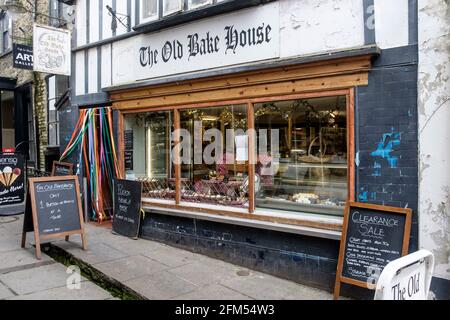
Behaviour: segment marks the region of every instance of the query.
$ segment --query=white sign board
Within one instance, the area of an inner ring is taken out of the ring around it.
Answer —
[[[280,40],[279,3],[275,2],[266,5],[216,17],[150,34],[137,36],[114,44],[113,61],[113,84],[117,85],[123,83],[164,76],[223,67],[251,62],[271,59],[279,57]]]
[[[375,295],[375,300],[427,300],[434,267],[434,257],[432,253],[426,250],[420,250],[416,252],[390,262],[383,270],[378,280]]]
[[[70,76],[71,66],[71,34],[69,30],[60,29],[34,24],[33,29],[33,34],[34,70],[35,71],[52,74],[65,75]]]

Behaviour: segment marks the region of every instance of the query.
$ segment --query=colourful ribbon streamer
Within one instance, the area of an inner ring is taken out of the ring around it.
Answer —
[[[120,176],[117,160],[114,137],[112,127],[112,109],[108,107],[104,108],[93,108],[80,110],[80,115],[69,142],[60,159],[61,162],[66,159],[79,149],[79,164],[83,162],[91,199],[92,215],[92,219],[100,222],[111,218],[113,202],[112,198],[113,192],[113,179]],[[80,174],[80,166],[77,170],[77,175]]]

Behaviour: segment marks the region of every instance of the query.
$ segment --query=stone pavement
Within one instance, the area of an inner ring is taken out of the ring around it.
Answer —
[[[68,289],[66,283],[69,276],[66,272],[67,268],[63,265],[55,261],[44,253],[42,255],[42,260],[36,260],[34,248],[28,242],[27,249],[20,248],[22,225],[22,216],[14,216],[12,217],[0,217],[0,300],[102,300],[113,299],[111,294],[82,277],[81,278],[80,289]],[[29,233],[28,240],[33,238],[32,233]]]
[[[163,300],[170,299],[210,299],[214,300],[219,299],[229,300],[234,299],[309,299],[314,300],[333,299],[330,293],[234,265],[222,261],[169,246],[158,242],[140,239],[134,240],[114,234],[107,228],[90,224],[87,227],[88,251],[83,251],[80,247],[80,236],[75,236],[68,242],[61,240],[52,243],[105,275],[119,282],[128,289],[146,298]]]

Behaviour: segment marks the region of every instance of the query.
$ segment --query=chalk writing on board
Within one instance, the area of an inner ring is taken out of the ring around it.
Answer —
[[[405,216],[396,214],[357,208],[352,208],[347,232],[346,247],[344,257],[343,275],[355,279],[362,281],[366,281],[373,276],[373,270],[381,270],[391,261],[401,256],[401,255]]]
[[[116,179],[114,186],[114,207],[113,230],[119,234],[131,237],[137,237],[139,229],[140,221],[141,184],[137,181],[123,180]]]
[[[38,185],[36,187],[36,192],[49,192],[59,190],[72,190],[74,187],[74,185],[70,183],[56,183],[52,184]]]

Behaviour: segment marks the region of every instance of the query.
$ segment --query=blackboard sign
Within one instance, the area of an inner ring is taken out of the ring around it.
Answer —
[[[391,207],[351,202],[347,206],[344,221],[336,279],[335,298],[339,297],[340,282],[344,282],[355,285],[371,289],[375,289],[376,282],[381,272],[388,263],[407,254],[408,250],[411,221],[411,209]]]
[[[71,163],[54,161],[53,163],[52,172],[51,176],[64,176],[73,175],[73,164]]]
[[[24,220],[24,224],[22,242],[22,248],[25,244],[26,232],[34,230],[36,245],[36,255],[40,260],[40,240],[50,239],[60,237],[66,237],[67,241],[69,236],[75,234],[81,234],[83,246],[84,250],[86,246],[83,218],[80,195],[79,185],[77,176],[66,176],[62,177],[29,178],[29,193],[28,198],[30,202],[27,206],[26,216]],[[32,230],[30,230],[30,221],[33,222]]]
[[[0,215],[10,215],[24,213],[25,207],[25,183],[26,179],[25,164],[23,155],[19,154],[0,154]]]
[[[140,182],[136,181],[118,179],[114,179],[114,206],[113,225],[112,227],[113,231],[121,235],[137,239],[139,231],[141,208],[141,197],[142,187]]]

